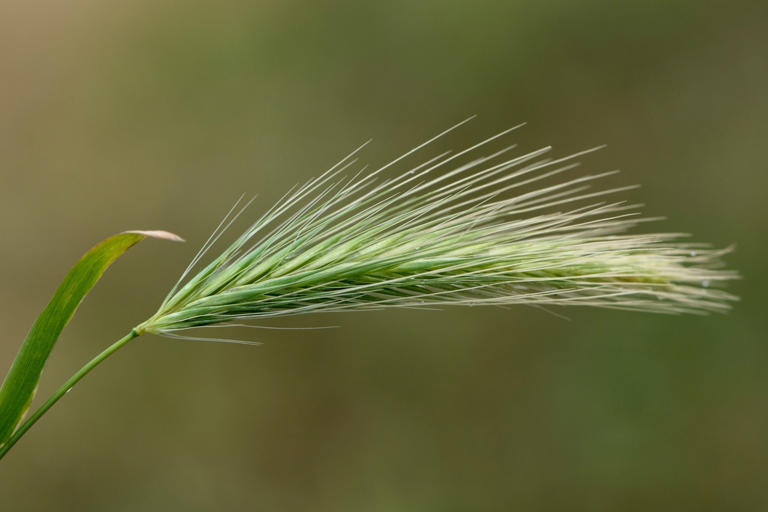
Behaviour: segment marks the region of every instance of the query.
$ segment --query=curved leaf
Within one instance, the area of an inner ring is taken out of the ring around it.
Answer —
[[[33,325],[0,389],[0,446],[7,440],[21,421],[32,401],[44,366],[51,351],[61,332],[70,320],[83,299],[111,264],[128,249],[146,237],[150,237],[174,241],[183,241],[176,235],[163,231],[129,231],[112,236],[94,247],[84,255],[65,277],[50,302]]]

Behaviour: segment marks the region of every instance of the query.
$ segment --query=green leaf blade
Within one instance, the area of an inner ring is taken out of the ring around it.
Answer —
[[[163,231],[131,231],[118,234],[106,239],[87,252],[75,265],[65,277],[49,303],[34,323],[0,389],[0,445],[7,441],[23,418],[34,397],[43,368],[61,332],[68,323],[84,298],[111,264],[131,247],[147,237],[157,238],[174,241],[183,241],[177,235]]]

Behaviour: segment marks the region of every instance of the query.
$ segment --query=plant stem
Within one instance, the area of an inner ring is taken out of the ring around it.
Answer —
[[[91,360],[73,375],[24,422],[17,428],[4,445],[0,446],[0,459],[2,459],[5,455],[22,436],[61,398],[78,383],[81,379],[102,362],[130,341],[141,334],[133,329],[128,334],[111,345]]]

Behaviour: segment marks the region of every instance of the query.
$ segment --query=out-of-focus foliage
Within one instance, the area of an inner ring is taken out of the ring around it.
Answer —
[[[164,226],[191,241],[186,246],[146,245],[104,277],[62,336],[69,351],[54,352],[37,396],[46,396],[87,359],[149,315],[222,214],[242,192],[260,194],[253,208],[263,211],[293,185],[325,169],[370,136],[376,139],[364,159],[374,165],[474,112],[480,119],[444,143],[451,149],[524,120],[530,123],[517,137],[522,150],[553,143],[560,155],[607,142],[608,148],[584,160],[585,171],[624,169],[613,184],[641,183],[646,214],[669,216],[656,229],[693,232],[698,240],[738,246],[727,262],[745,278],[728,289],[743,298],[732,313],[702,318],[656,316],[604,311],[565,311],[571,322],[532,308],[365,313],[302,319],[301,325],[342,325],[337,330],[253,332],[259,348],[172,341],[147,336],[90,375],[0,465],[0,496],[16,510],[631,510],[758,510],[768,507],[768,422],[764,295],[767,273],[764,140],[768,137],[768,43],[765,2],[708,3],[694,2],[208,2],[11,2],[0,5],[0,267],[4,284],[0,291],[0,366],[5,372],[32,323],[83,248],[125,226]]]

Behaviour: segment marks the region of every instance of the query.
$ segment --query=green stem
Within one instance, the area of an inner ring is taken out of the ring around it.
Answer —
[[[106,359],[130,341],[140,335],[140,333],[132,329],[128,334],[108,347],[85,365],[71,377],[23,423],[17,428],[4,445],[0,446],[0,459],[2,459],[5,455],[13,446],[50,408],[82,379],[86,375],[97,366]]]

